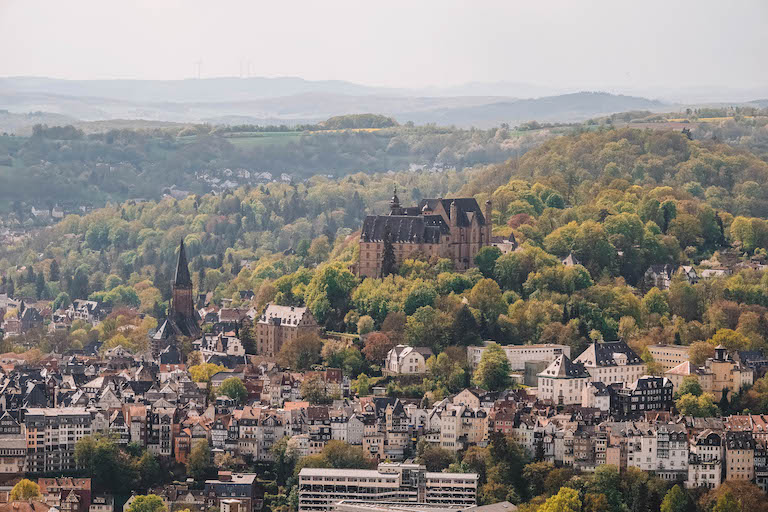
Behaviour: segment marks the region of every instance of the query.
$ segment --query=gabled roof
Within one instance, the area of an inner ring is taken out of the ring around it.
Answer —
[[[561,354],[542,372],[537,375],[548,378],[587,378],[590,376],[583,364],[571,361],[565,354]]]

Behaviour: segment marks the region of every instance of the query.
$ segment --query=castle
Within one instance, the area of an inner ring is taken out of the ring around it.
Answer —
[[[401,207],[396,188],[390,203],[390,211],[388,215],[367,216],[364,221],[360,241],[360,258],[355,270],[360,277],[381,277],[385,240],[388,235],[394,250],[396,264],[401,264],[405,259],[419,256],[451,259],[456,270],[461,271],[474,266],[474,257],[482,247],[492,244],[491,200],[486,201],[483,212],[474,198],[436,199],[422,199],[417,207]]]

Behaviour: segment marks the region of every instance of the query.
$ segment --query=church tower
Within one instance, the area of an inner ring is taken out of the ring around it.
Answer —
[[[171,311],[169,316],[179,319],[192,319],[195,315],[193,296],[193,286],[188,267],[188,263],[183,239],[181,239],[174,280],[172,284],[172,301],[170,307]]]

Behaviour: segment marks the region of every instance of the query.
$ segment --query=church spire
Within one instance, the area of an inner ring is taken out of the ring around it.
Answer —
[[[187,286],[191,287],[192,283],[189,271],[183,238],[180,243],[177,264],[174,281],[174,285],[177,287],[181,286],[183,287]]]

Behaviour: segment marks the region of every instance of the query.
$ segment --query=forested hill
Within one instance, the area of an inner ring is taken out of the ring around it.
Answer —
[[[607,338],[616,335],[625,316],[644,329],[649,323],[634,287],[650,264],[696,264],[736,248],[736,254],[761,255],[768,249],[768,196],[761,185],[768,177],[768,165],[751,154],[716,142],[691,140],[679,132],[621,129],[571,135],[551,140],[518,160],[469,171],[355,175],[336,180],[316,177],[302,184],[271,184],[212,195],[124,204],[101,209],[85,216],[72,216],[21,244],[3,247],[0,255],[6,284],[24,296],[54,299],[63,291],[71,297],[93,296],[117,305],[136,305],[149,314],[161,315],[178,239],[186,241],[196,288],[240,303],[239,290],[255,290],[259,305],[269,300],[296,305],[307,304],[327,328],[353,330],[357,317],[369,315],[378,327],[393,310],[415,315],[413,337],[439,350],[454,343],[450,330],[440,330],[456,316],[456,300],[465,295],[485,337],[503,340],[558,340],[578,346],[594,331]],[[443,262],[410,262],[393,279],[359,281],[345,269],[357,256],[356,232],[365,213],[386,211],[386,201],[395,182],[406,205],[428,196],[474,195],[480,202],[491,196],[496,234],[514,233],[523,250],[504,256],[485,251],[478,271],[456,274]],[[747,301],[755,307],[768,305],[768,293],[754,277],[739,275],[724,285],[715,296]],[[688,297],[660,308],[690,322],[701,322],[714,297],[687,290]],[[571,252],[582,264],[568,270],[557,263]],[[699,326],[692,336],[694,342],[707,331]],[[570,322],[573,311],[579,311],[579,323]]]

